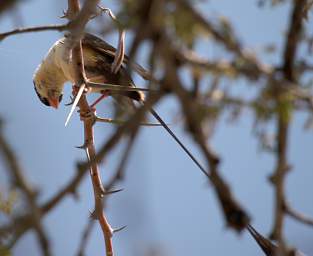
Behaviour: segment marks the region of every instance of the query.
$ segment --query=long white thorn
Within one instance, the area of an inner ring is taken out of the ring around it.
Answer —
[[[65,123],[65,127],[67,126],[74,111],[82,95],[86,85],[85,84],[85,83],[81,85],[77,94],[75,98],[74,102],[68,115]]]

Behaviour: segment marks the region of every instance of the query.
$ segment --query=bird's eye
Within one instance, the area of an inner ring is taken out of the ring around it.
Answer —
[[[37,95],[40,100],[44,105],[49,106],[50,106],[49,102],[47,98],[43,97],[39,94],[35,85],[35,82],[34,84],[34,88]]]
[[[58,100],[60,101],[58,102],[61,102],[63,97],[63,94],[60,95]]]
[[[50,104],[47,98],[43,98],[39,97],[42,103],[47,106],[50,106]]]

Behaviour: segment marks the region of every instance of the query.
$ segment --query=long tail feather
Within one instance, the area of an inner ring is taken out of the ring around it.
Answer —
[[[247,227],[247,229],[251,235],[260,247],[265,254],[265,255],[270,256],[274,256],[278,250],[278,247],[268,239],[264,237],[259,233],[249,224]]]
[[[150,112],[154,117],[163,127],[177,143],[190,158],[198,167],[203,174],[209,178],[210,178],[209,175],[205,169],[200,163],[194,156],[186,147],[181,141],[168,126],[154,109],[150,109]]]

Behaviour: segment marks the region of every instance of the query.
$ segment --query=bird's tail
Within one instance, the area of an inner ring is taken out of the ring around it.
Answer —
[[[181,148],[190,158],[193,161],[203,174],[209,178],[211,178],[210,177],[206,170],[201,164],[190,151],[181,141],[169,127],[163,120],[157,112],[152,108],[150,108],[150,112],[153,116],[161,125],[175,141]],[[144,95],[141,93],[137,95],[140,98],[131,97],[134,95],[130,96],[129,94],[127,95],[124,94],[123,96],[127,96],[127,97],[131,102],[133,100],[138,102],[142,104],[144,104]],[[117,102],[121,102],[119,101],[117,100]],[[129,103],[128,106],[130,106]]]
[[[270,256],[275,255],[278,249],[277,245],[276,245],[256,231],[252,225],[248,224],[247,229],[251,235],[260,247],[265,254],[265,255]]]
[[[176,142],[182,149],[190,158],[197,166],[204,175],[208,176],[208,174],[204,167],[203,167],[200,163],[189,150],[174,133],[155,110],[151,108],[150,111],[150,112],[154,117],[163,127]]]

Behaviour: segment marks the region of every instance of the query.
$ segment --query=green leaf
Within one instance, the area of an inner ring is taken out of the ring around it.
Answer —
[[[3,256],[12,256],[12,255],[9,249],[4,246],[0,244],[0,255]]]

